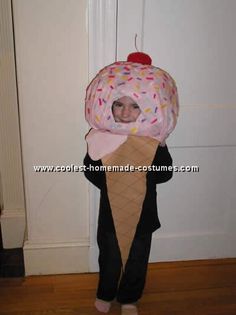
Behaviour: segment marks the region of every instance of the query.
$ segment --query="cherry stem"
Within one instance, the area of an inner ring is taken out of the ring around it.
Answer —
[[[135,37],[135,47],[137,52],[139,52],[138,48],[137,47],[137,36],[138,36],[136,32]]]

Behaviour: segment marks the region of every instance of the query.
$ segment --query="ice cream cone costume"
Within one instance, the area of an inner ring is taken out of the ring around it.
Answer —
[[[141,214],[142,206],[146,190],[146,172],[137,170],[132,172],[107,172],[106,177],[109,199],[110,203],[117,236],[123,265],[124,267],[128,258],[130,249],[136,230],[137,225]],[[103,165],[118,165],[125,166],[129,164],[135,167],[139,167],[151,165],[158,145],[158,141],[152,138],[146,137],[128,136],[128,139],[115,151],[102,159]]]
[[[106,182],[109,201],[123,264],[125,266],[140,217],[143,203],[146,192],[146,176],[147,168],[139,169],[151,165],[159,144],[163,143],[175,127],[178,114],[178,98],[175,82],[167,72],[151,65],[149,60],[138,60],[137,56],[128,57],[128,61],[117,62],[102,69],[87,88],[86,99],[86,119],[92,128],[86,137],[89,155],[93,161],[101,160],[104,166],[124,166],[128,164],[133,166],[135,170],[131,172],[106,172]],[[115,121],[112,112],[112,103],[124,96],[128,96],[136,102],[142,111],[135,122],[121,123]]]

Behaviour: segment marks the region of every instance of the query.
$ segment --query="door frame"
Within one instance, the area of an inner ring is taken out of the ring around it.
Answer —
[[[91,81],[101,68],[116,61],[117,55],[117,20],[118,0],[88,0],[88,25],[89,47],[89,80]],[[98,250],[96,241],[97,219],[98,215],[99,193],[98,189],[91,184],[89,184],[89,193],[90,235],[89,258],[89,271],[94,272],[98,271],[98,262],[97,264]]]

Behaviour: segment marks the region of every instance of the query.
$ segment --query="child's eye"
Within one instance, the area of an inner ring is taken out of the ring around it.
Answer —
[[[136,104],[134,104],[132,105],[134,109],[139,109],[139,106]]]
[[[118,107],[122,107],[123,105],[123,104],[118,102],[114,102],[113,106]]]

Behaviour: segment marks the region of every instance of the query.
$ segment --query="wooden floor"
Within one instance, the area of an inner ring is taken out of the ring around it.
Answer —
[[[222,260],[194,261],[185,262],[165,263],[150,264],[149,267],[146,286],[143,297],[139,303],[139,311],[140,315],[230,315],[236,315],[236,259],[226,259]],[[98,275],[96,274],[76,274],[72,275],[36,276],[21,278],[0,278],[0,315],[7,315],[15,314],[19,315],[52,315],[57,314],[62,315],[102,315],[96,311],[93,306]],[[119,315],[120,311],[119,305],[115,302],[109,314]]]

